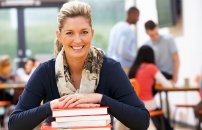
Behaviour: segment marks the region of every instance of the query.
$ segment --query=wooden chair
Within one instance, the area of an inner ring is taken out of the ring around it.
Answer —
[[[11,105],[11,101],[0,101],[0,107]]]
[[[0,107],[7,106],[12,104],[11,101],[0,101]],[[0,130],[1,128],[1,124],[3,121],[2,117],[0,117]]]
[[[136,92],[139,97],[140,89],[139,84],[137,80],[134,78],[132,79],[130,79],[130,81],[132,85],[133,86],[135,91],[136,91]],[[150,115],[150,117],[152,117],[162,115],[164,114],[162,110],[157,110],[153,111],[149,111]],[[165,127],[163,119],[161,119],[162,123],[161,122],[161,127],[162,129],[160,130],[165,130]]]

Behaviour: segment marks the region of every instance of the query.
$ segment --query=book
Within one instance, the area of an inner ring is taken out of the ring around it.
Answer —
[[[52,116],[55,117],[70,116],[74,116],[81,115],[79,116],[88,115],[97,115],[108,114],[107,112],[107,108],[109,107],[92,107],[90,108],[74,108],[58,109],[53,109],[52,112]]]
[[[50,124],[52,124],[52,127],[62,128],[66,127],[64,128],[69,127],[84,127],[99,126],[105,126],[109,124],[110,122],[111,124],[111,120],[93,120],[91,121],[77,121],[63,122],[56,122],[54,121]]]
[[[89,120],[87,121],[96,120],[110,120],[110,118],[111,120],[110,115],[96,115],[90,116],[92,115],[89,115],[85,116],[78,116],[64,117],[58,117],[54,118],[56,119],[56,122],[63,122],[78,121],[86,121]]]
[[[112,126],[113,125],[109,124],[106,126],[92,127],[78,127],[64,128],[65,129],[60,128],[56,128],[51,126],[51,124],[46,124],[41,126],[41,130],[111,130]]]

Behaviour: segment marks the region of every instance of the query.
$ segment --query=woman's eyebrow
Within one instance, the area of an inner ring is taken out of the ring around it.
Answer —
[[[66,31],[64,32],[69,31],[73,31],[75,30],[68,29],[63,31]],[[82,28],[84,29],[80,29],[83,30],[90,30],[87,28]]]
[[[68,30],[63,30],[66,31],[74,31],[70,29],[66,29]]]
[[[87,28],[82,28],[84,29],[80,29],[83,30],[90,30]]]

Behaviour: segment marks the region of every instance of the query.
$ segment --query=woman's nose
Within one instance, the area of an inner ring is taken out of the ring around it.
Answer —
[[[76,34],[74,40],[75,43],[80,43],[81,42],[81,38],[79,34]]]

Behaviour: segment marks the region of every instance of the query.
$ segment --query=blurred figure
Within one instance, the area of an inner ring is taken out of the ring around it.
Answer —
[[[6,83],[12,81],[10,82],[14,81],[14,76],[12,75],[11,66],[11,61],[9,56],[5,55],[3,56],[1,56],[0,59],[0,83]],[[0,99],[0,100],[4,100],[12,101],[12,97],[10,91],[10,89],[6,89],[4,90],[0,90],[0,96],[1,94]],[[5,95],[4,99],[3,98],[2,96],[4,92]]]
[[[157,105],[154,99],[152,92],[152,87],[154,83],[154,79],[158,81],[163,87],[172,87],[172,85],[162,74],[156,66],[154,62],[155,62],[154,52],[153,51],[151,47],[144,45],[139,50],[136,58],[129,72],[129,78],[136,78],[137,82],[138,81],[140,88],[140,92],[139,96],[140,100],[144,102],[146,108],[150,111],[158,110]],[[162,115],[160,116],[151,117],[152,120],[157,130],[161,130],[161,121]],[[167,120],[166,120],[164,116],[163,118],[166,129],[167,130],[173,130]]]
[[[1,57],[0,58],[0,83],[5,83],[9,80],[14,80],[14,76],[12,74],[11,68],[11,64],[10,57],[6,55]]]
[[[16,75],[18,78],[19,82],[27,82],[29,79],[32,73],[32,69],[33,69],[35,64],[35,60],[33,59],[28,59],[25,64],[24,68],[21,68],[17,69],[16,74]]]
[[[38,67],[41,62],[39,60],[35,60],[34,63],[34,68],[33,66],[30,76],[34,71],[37,67]]]
[[[136,55],[135,52],[135,46],[136,42],[135,35],[134,31],[131,29],[130,25],[132,24],[136,24],[139,19],[139,11],[136,7],[132,7],[128,10],[126,19],[125,21],[121,21],[114,25],[110,32],[109,43],[107,52],[108,56],[114,59],[119,62],[120,62],[121,65],[126,74],[128,75],[129,70],[134,60]],[[126,130],[126,128],[122,123],[115,119],[114,126],[115,126],[115,130]]]
[[[166,78],[170,80],[174,83],[176,83],[177,82],[179,66],[179,60],[178,51],[173,37],[169,35],[159,35],[158,30],[159,30],[159,26],[154,23],[154,22],[150,20],[151,21],[146,22],[145,25],[146,32],[149,36],[151,39],[144,44],[152,47],[155,53],[155,63],[158,68]]]
[[[136,55],[135,52],[135,48],[136,40],[134,31],[131,29],[130,25],[132,24],[136,24],[139,19],[139,11],[136,7],[132,7],[128,10],[127,15],[127,17],[125,21],[121,21],[114,25],[110,33],[108,51],[107,51],[108,56],[120,62],[122,67],[128,76],[128,74],[129,70],[134,60]]]
[[[195,117],[198,118],[199,121],[202,121],[202,116],[200,113],[199,115],[199,110],[202,110],[202,101],[200,101],[198,105],[194,108]],[[202,100],[201,96],[202,98],[202,74],[201,72],[200,85],[200,96],[201,100]],[[200,125],[198,122],[197,130],[200,130]]]

